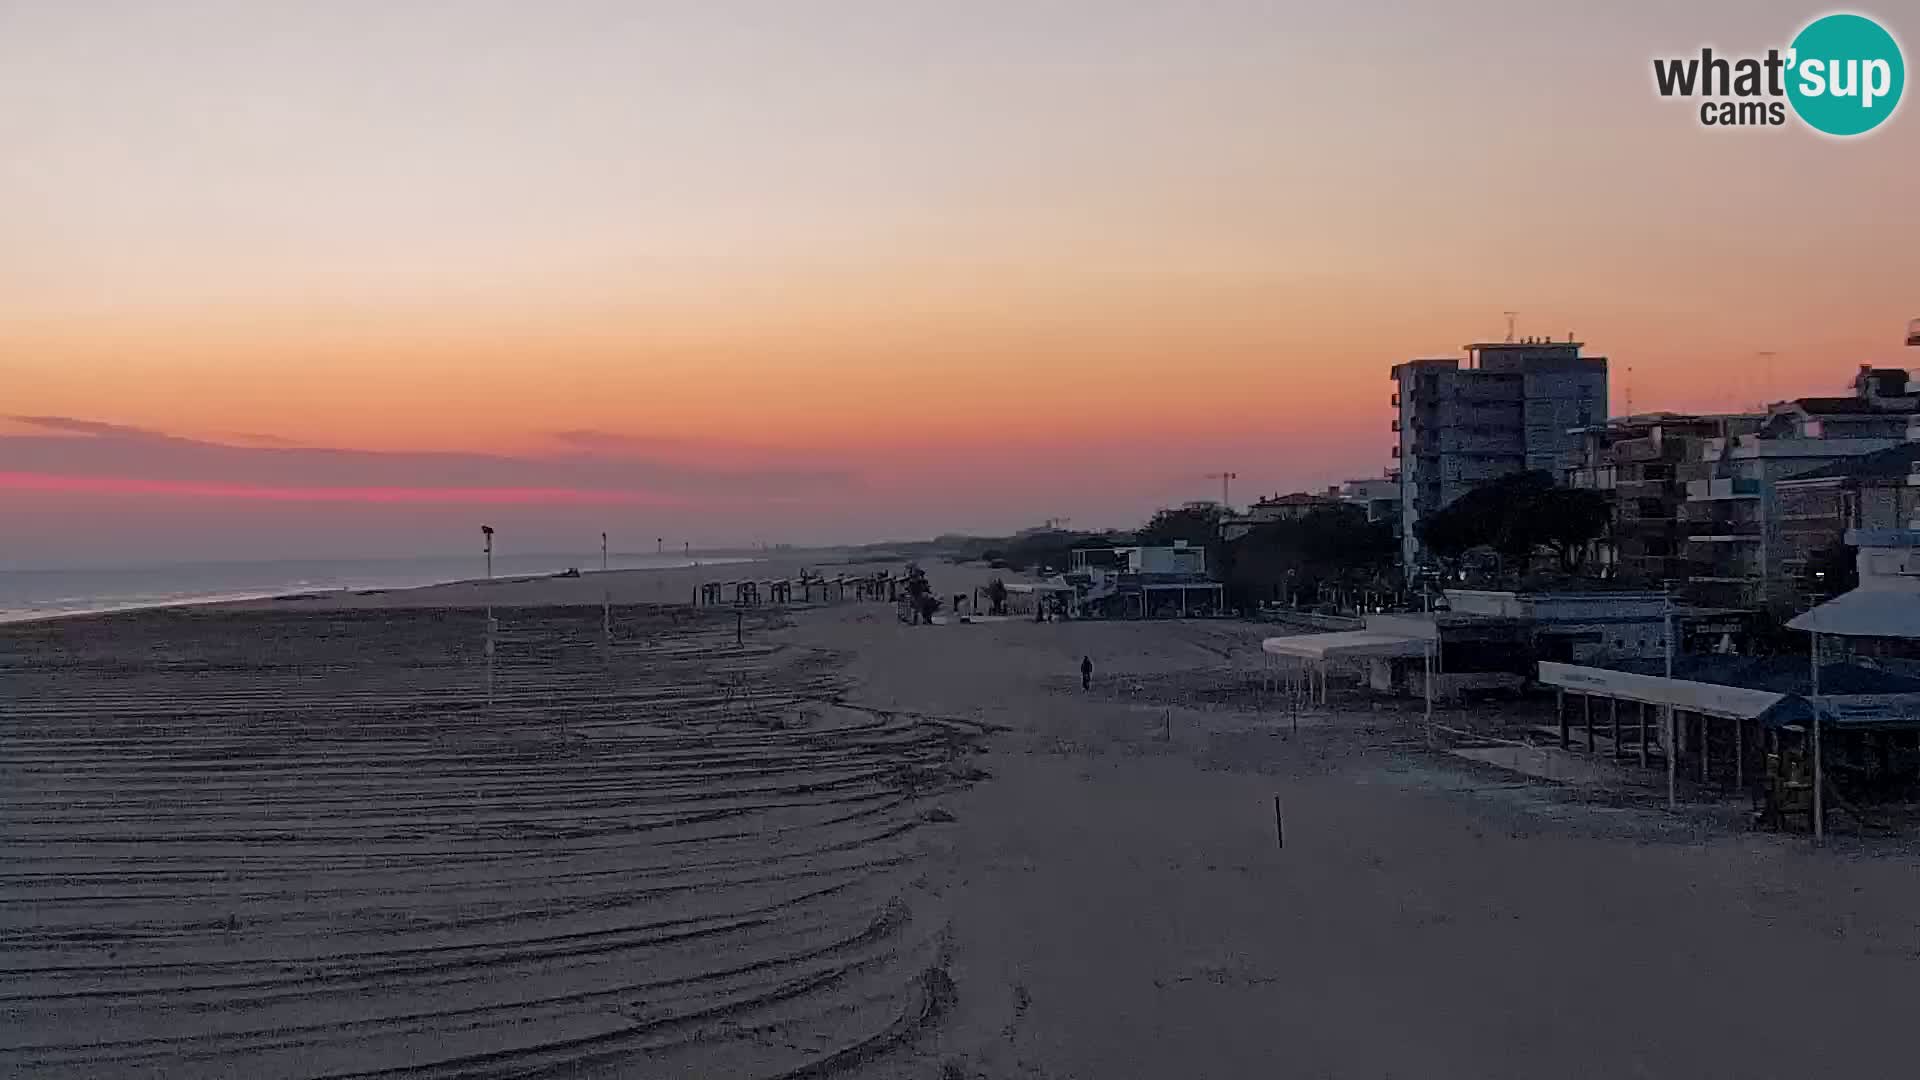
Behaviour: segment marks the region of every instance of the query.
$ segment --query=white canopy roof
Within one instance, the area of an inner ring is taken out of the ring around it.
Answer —
[[[1543,661],[1538,664],[1540,682],[1545,685],[1661,706],[1671,705],[1677,708],[1728,718],[1749,719],[1761,716],[1787,696],[1781,693],[1564,663]]]
[[[1323,661],[1330,658],[1390,657],[1416,657],[1424,655],[1429,646],[1427,641],[1404,635],[1377,631],[1359,630],[1351,631],[1269,638],[1262,642],[1263,652],[1273,655],[1315,661]]]
[[[1064,576],[1056,575],[1050,578],[1031,583],[1021,582],[1005,582],[1008,592],[1024,594],[1039,592],[1045,593],[1074,592],[1074,586],[1065,580]]]
[[[1920,591],[1879,588],[1859,588],[1846,593],[1795,617],[1787,624],[1793,629],[1829,635],[1920,639]]]

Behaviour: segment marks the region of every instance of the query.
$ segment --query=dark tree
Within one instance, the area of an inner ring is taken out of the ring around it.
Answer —
[[[909,563],[905,573],[904,590],[909,609],[919,622],[930,624],[932,615],[941,607],[941,601],[933,594],[925,572],[917,563]]]
[[[1007,612],[1008,588],[1000,577],[993,577],[986,586],[986,592],[990,608],[990,614],[997,616],[1004,616]]]
[[[1590,489],[1553,487],[1539,492],[1515,509],[1516,519],[1510,526],[1524,542],[1551,550],[1557,557],[1561,572],[1572,574],[1579,570],[1593,540],[1605,535],[1611,522],[1611,507],[1605,497]]]
[[[1177,541],[1184,541],[1191,546],[1214,546],[1219,537],[1221,510],[1216,504],[1202,503],[1186,507],[1158,510],[1138,534],[1139,542],[1144,545],[1170,545]]]
[[[1509,571],[1524,572],[1535,553],[1545,548],[1556,556],[1560,570],[1571,573],[1580,567],[1590,542],[1606,533],[1612,512],[1605,498],[1593,490],[1560,488],[1544,470],[1510,474],[1475,488],[1416,524],[1416,531],[1428,548],[1443,559],[1457,560],[1473,549],[1484,547],[1498,552]]]
[[[1392,574],[1398,547],[1389,524],[1370,521],[1359,507],[1341,506],[1317,509],[1299,518],[1263,524],[1224,546],[1220,568],[1233,602],[1244,610],[1264,601],[1313,600],[1324,586],[1353,588],[1384,588]]]

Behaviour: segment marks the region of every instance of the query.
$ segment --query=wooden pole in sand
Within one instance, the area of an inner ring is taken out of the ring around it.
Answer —
[[[494,704],[494,678],[497,624],[490,606],[486,610],[485,640],[483,649],[486,663],[486,697],[489,708]]]

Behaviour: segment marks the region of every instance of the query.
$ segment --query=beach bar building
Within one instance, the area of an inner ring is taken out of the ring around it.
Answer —
[[[1823,835],[1826,761],[1823,745],[1828,728],[1842,734],[1874,733],[1880,766],[1895,767],[1893,733],[1900,733],[1899,749],[1910,752],[1909,763],[1919,758],[1920,692],[1920,528],[1849,530],[1844,540],[1855,548],[1859,586],[1792,619],[1788,626],[1809,632],[1813,710],[1814,830]],[[1848,694],[1825,677],[1835,666],[1843,670],[1863,666],[1904,676],[1916,684],[1912,692]],[[1856,737],[1843,744],[1849,755],[1842,767],[1855,767],[1862,742]]]
[[[1703,790],[1729,782],[1737,793],[1758,779],[1775,786],[1784,756],[1805,771],[1806,812],[1816,836],[1824,834],[1826,808],[1841,789],[1865,796],[1911,789],[1920,778],[1920,530],[1854,530],[1846,540],[1857,547],[1861,586],[1793,619],[1788,626],[1810,633],[1809,657],[1676,656],[1658,663],[1628,660],[1605,665],[1541,661],[1538,682],[1555,690],[1558,740],[1561,748],[1633,759],[1646,766],[1656,756],[1665,764],[1669,801],[1674,801],[1679,778],[1697,779]]]
[[[1144,618],[1159,616],[1185,617],[1191,614],[1218,613],[1224,609],[1223,586],[1208,575],[1205,547],[1176,540],[1172,545],[1073,549],[1065,580],[1075,588],[1075,605],[1083,615]]]
[[[1329,674],[1347,674],[1372,691],[1451,701],[1472,693],[1517,692],[1534,679],[1537,662],[1544,660],[1595,664],[1662,656],[1667,599],[1660,593],[1625,591],[1608,592],[1449,590],[1444,593],[1445,609],[1427,613],[1367,615],[1350,629],[1266,639],[1262,646],[1268,667],[1279,669],[1273,677],[1296,681],[1285,669],[1298,667],[1315,700],[1326,703]],[[1432,666],[1426,666],[1427,643],[1432,641]]]

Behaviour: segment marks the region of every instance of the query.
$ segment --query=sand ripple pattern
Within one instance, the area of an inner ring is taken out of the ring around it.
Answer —
[[[43,1077],[823,1076],[869,1068],[935,1017],[948,995],[940,906],[921,886],[925,851],[940,829],[937,798],[960,782],[970,736],[949,726],[822,704],[840,691],[832,657],[773,646],[750,618],[747,645],[735,648],[733,620],[674,623],[639,609],[620,612],[614,647],[600,647],[598,609],[504,612],[494,702],[486,703],[478,612],[363,612],[317,615],[164,612],[7,628],[0,648],[0,1074]]]

